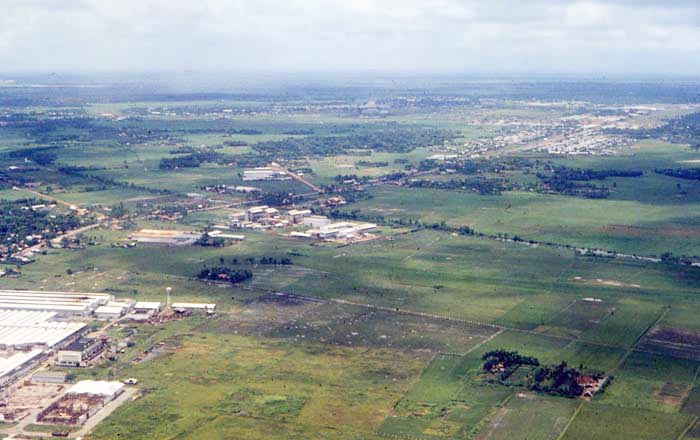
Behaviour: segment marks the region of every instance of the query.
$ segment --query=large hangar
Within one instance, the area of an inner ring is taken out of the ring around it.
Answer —
[[[77,316],[90,316],[96,308],[106,304],[113,299],[112,295],[100,293],[64,292],[46,291],[11,290],[0,290],[0,310],[17,310],[50,311],[64,315]]]
[[[50,312],[19,310],[0,310],[0,348],[11,348],[28,347],[39,345],[52,348],[72,339],[86,329],[86,323],[76,322],[56,321],[57,312]]]

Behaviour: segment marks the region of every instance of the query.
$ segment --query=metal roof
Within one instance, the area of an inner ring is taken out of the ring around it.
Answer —
[[[113,396],[121,391],[124,387],[123,383],[115,381],[102,381],[84,380],[77,383],[68,390],[66,394],[87,394],[103,396]]]
[[[56,316],[56,312],[51,312],[20,310],[0,310],[0,346],[9,346],[45,345],[49,347],[53,347],[86,327],[86,323],[58,321],[51,320]]]
[[[0,378],[12,373],[17,369],[29,362],[41,354],[43,350],[35,349],[28,352],[20,352],[16,353],[11,356],[7,357],[0,357]]]

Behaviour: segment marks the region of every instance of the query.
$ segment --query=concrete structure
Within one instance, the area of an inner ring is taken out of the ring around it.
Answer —
[[[124,315],[125,308],[120,306],[109,306],[105,305],[107,306],[102,306],[98,307],[95,311],[95,316],[99,319],[115,319],[119,318]]]
[[[163,304],[159,302],[154,302],[138,301],[134,306],[134,312],[139,313],[156,313],[162,310]]]
[[[372,223],[337,222],[328,224],[317,229],[310,229],[307,233],[315,237],[322,239],[353,239],[363,234],[367,234],[377,228],[377,225]]]
[[[56,364],[62,366],[78,367],[85,366],[87,362],[95,357],[104,350],[105,346],[104,342],[102,340],[91,338],[84,338],[70,344],[63,349],[58,351],[57,355]]]
[[[31,379],[33,383],[65,383],[67,378],[67,373],[58,371],[50,371],[42,370],[34,373]]]
[[[309,226],[313,228],[320,228],[325,226],[331,223],[331,221],[328,217],[324,216],[316,215],[311,215],[303,218],[301,223],[306,226]]]
[[[77,337],[87,329],[86,324],[77,322],[56,321],[57,312],[53,312],[18,310],[0,310],[0,347],[9,348],[32,347],[39,345],[51,348],[60,345]]]
[[[300,222],[302,218],[309,216],[312,214],[311,210],[307,209],[302,210],[298,210],[294,209],[289,211],[288,214],[290,218],[293,223],[298,223]]]
[[[172,309],[176,311],[202,312],[207,313],[214,313],[216,310],[216,304],[200,303],[172,303]]]
[[[269,208],[267,205],[258,206],[252,207],[246,211],[246,220],[251,221],[255,221],[259,219],[267,216],[265,210]]]
[[[65,315],[80,316],[89,316],[98,307],[113,299],[112,295],[97,293],[65,292],[46,291],[0,290],[0,309],[47,311],[51,311]]]

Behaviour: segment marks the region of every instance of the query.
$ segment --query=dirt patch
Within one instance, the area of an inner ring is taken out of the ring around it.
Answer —
[[[686,329],[661,326],[655,326],[640,342],[640,348],[671,355],[682,358],[700,361],[700,332]]]
[[[25,381],[15,385],[7,390],[7,395],[1,400],[0,413],[5,416],[6,421],[13,422],[17,421],[25,417],[31,411],[35,409],[44,407],[60,394],[65,385],[61,384],[39,383],[34,383],[29,381]]]
[[[636,288],[641,288],[642,286],[638,284],[626,283],[619,281],[614,280],[596,279],[586,279],[577,276],[571,279],[574,281],[579,282],[591,285],[598,285],[615,287]],[[589,302],[595,302],[594,300]]]
[[[690,388],[685,384],[672,382],[668,381],[657,392],[655,398],[659,402],[676,407],[680,407],[680,406],[687,396]]]
[[[690,414],[700,416],[700,388],[696,385],[688,394],[687,398],[683,404],[681,411],[686,414]],[[700,438],[700,428],[698,431],[698,435]]]

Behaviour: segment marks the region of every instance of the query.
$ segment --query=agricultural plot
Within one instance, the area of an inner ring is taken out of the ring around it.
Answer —
[[[462,359],[454,356],[437,356],[431,362],[412,389],[403,397],[396,407],[394,414],[385,419],[379,430],[382,435],[424,439],[451,438],[463,438],[471,435],[477,431],[482,420],[493,410],[493,406],[501,402],[510,394],[510,390],[493,386],[485,385],[469,388],[473,385],[463,383]]]
[[[316,342],[340,346],[379,347],[409,350],[422,350],[436,352],[464,353],[474,348],[496,333],[498,329],[431,317],[404,314],[384,310],[341,304],[279,293],[264,295],[247,303],[235,316],[226,317],[208,325],[218,332],[240,332],[285,339],[297,342]]]
[[[590,440],[630,438],[642,440],[675,439],[684,431],[692,419],[685,415],[634,409],[597,404],[586,404],[577,415],[563,437],[567,440]]]
[[[678,413],[689,394],[694,383],[696,373],[700,364],[696,362],[647,353],[639,352],[633,352],[626,360],[619,370],[614,372],[615,378],[612,385],[605,392],[600,399],[601,403],[629,408],[634,408],[671,413]]]
[[[615,309],[605,316],[599,323],[582,334],[581,339],[589,342],[610,344],[619,347],[628,347],[635,343],[656,321],[662,317],[665,310],[661,305],[648,302],[626,299],[620,301],[615,305]]]
[[[531,439],[556,440],[564,429],[579,402],[568,399],[560,399],[528,393],[522,393],[518,392],[513,395],[504,406],[498,409],[487,425],[483,427],[475,438],[479,440],[524,440]]]
[[[478,231],[491,234],[505,233],[523,238],[586,247],[600,248],[644,255],[658,255],[672,250],[675,254],[694,255],[699,244],[695,237],[699,237],[700,225],[693,221],[700,215],[697,204],[692,200],[669,209],[665,206],[645,203],[634,200],[595,200],[564,196],[514,192],[505,193],[500,196],[484,196],[468,192],[413,188],[383,187],[372,188],[373,199],[357,203],[345,209],[360,209],[363,213],[391,218],[414,218],[429,223],[445,221],[450,226],[470,226]],[[641,228],[638,233],[631,234],[626,228]],[[687,234],[673,232],[673,228],[685,230]]]
[[[657,325],[643,337],[638,346],[639,348],[656,352],[675,357],[700,361],[700,332],[678,328],[668,327]]]
[[[578,336],[585,331],[594,327],[614,311],[614,307],[606,302],[598,302],[594,301],[578,300],[564,308],[561,312],[555,315],[553,319],[542,326],[535,328],[536,331],[574,338]]]

